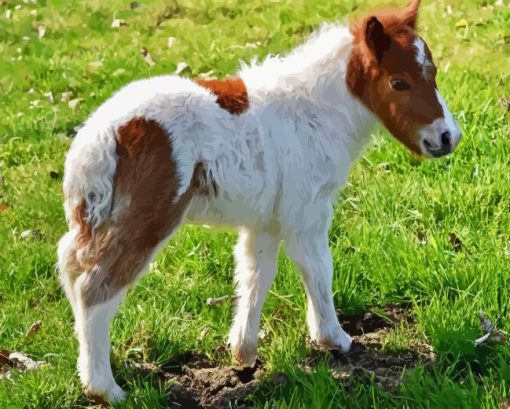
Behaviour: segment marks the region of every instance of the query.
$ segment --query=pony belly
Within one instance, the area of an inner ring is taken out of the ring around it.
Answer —
[[[259,224],[264,224],[274,218],[272,208],[269,203],[241,197],[232,198],[222,195],[217,197],[203,196],[195,196],[192,201],[185,220],[189,223],[215,227],[253,226]]]

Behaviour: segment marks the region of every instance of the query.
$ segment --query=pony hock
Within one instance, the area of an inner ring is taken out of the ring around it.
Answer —
[[[192,81],[171,74],[129,83],[98,108],[79,131],[66,158],[64,183],[65,209],[69,230],[60,241],[57,254],[60,277],[74,314],[79,347],[78,372],[87,393],[117,402],[126,396],[114,379],[110,364],[109,324],[128,288],[145,272],[152,258],[183,222],[238,226],[240,235],[235,249],[237,306],[228,341],[233,355],[242,366],[255,363],[262,306],[276,272],[277,248],[282,239],[288,256],[299,266],[308,298],[307,324],[314,343],[348,352],[352,341],[336,319],[332,293],[333,262],[327,238],[336,191],[343,186],[352,163],[368,142],[370,129],[378,120],[411,151],[436,158],[454,150],[460,139],[460,130],[436,88],[436,70],[428,45],[415,33],[419,1],[414,0],[403,10],[381,10],[347,27],[327,23],[304,44],[285,57],[270,56],[261,63],[243,66],[236,77],[220,81]]]

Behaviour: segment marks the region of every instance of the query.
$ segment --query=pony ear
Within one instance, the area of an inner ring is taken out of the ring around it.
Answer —
[[[390,48],[391,43],[391,39],[384,30],[384,28],[380,21],[374,16],[370,17],[366,20],[365,31],[365,41],[367,46],[372,53],[374,55],[378,62],[381,62],[384,52]]]
[[[417,19],[419,6],[420,6],[420,0],[413,0],[404,8],[403,13],[403,23],[411,28],[411,29],[415,30],[416,26]]]

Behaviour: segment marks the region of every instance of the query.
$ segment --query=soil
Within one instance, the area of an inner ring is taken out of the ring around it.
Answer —
[[[180,408],[192,409],[205,408],[209,409],[224,408],[250,408],[244,401],[248,394],[253,391],[260,382],[260,378],[263,373],[259,361],[255,367],[238,368],[230,366],[224,367],[216,367],[204,357],[200,356],[193,356],[189,362],[182,366],[182,370],[177,374],[168,371],[164,377],[171,381],[170,391],[172,396],[169,408]]]
[[[414,343],[411,348],[398,354],[385,353],[381,349],[383,338],[388,331],[403,321],[412,324],[412,320],[407,311],[401,307],[389,306],[382,309],[373,309],[363,314],[353,315],[339,314],[338,318],[344,328],[353,338],[351,349],[346,355],[336,351],[313,351],[304,366],[305,370],[310,371],[319,360],[325,359],[331,369],[332,376],[344,382],[349,386],[349,381],[354,377],[358,383],[362,378],[368,381],[373,378],[377,385],[384,390],[396,389],[401,381],[404,371],[410,370],[418,363],[429,363],[435,361],[435,355],[429,345],[421,343]]]
[[[397,387],[405,370],[410,370],[419,362],[425,363],[433,360],[433,355],[429,346],[422,344],[415,344],[412,348],[397,355],[387,354],[381,351],[381,344],[385,333],[400,322],[405,321],[412,325],[408,312],[400,307],[391,306],[380,309],[371,309],[362,314],[354,315],[339,314],[338,318],[344,328],[353,338],[352,350],[347,354],[331,351],[313,350],[301,365],[305,372],[312,372],[319,361],[326,362],[330,367],[332,376],[347,387],[352,379],[369,381],[373,378],[380,387],[387,390]],[[220,366],[211,361],[204,355],[187,353],[158,368],[148,364],[139,364],[138,371],[155,372],[170,385],[170,398],[168,404],[169,408],[184,408],[188,409],[247,408],[252,407],[245,399],[260,384],[265,370],[259,360],[254,368],[239,368],[232,366]],[[276,385],[288,382],[286,374],[276,373],[269,381]]]

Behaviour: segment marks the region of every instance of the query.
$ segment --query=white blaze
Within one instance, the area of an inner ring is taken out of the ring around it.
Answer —
[[[439,91],[436,88],[436,96],[438,101],[442,108],[443,115],[434,120],[433,122],[421,128],[419,132],[420,136],[420,145],[422,153],[427,156],[433,156],[429,149],[436,151],[441,149],[442,143],[441,135],[445,132],[449,132],[452,152],[456,148],[461,138],[461,129],[453,117]],[[425,140],[427,143],[429,148],[426,147]]]
[[[421,38],[417,37],[414,43],[415,46],[417,50],[416,59],[416,61],[421,68],[422,68],[422,74],[426,79],[427,73],[427,68],[432,65],[431,61],[428,59],[425,50],[425,44]]]
[[[443,113],[445,125],[445,130],[449,130],[451,137],[451,142],[453,147],[456,147],[460,139],[461,135],[461,131],[459,126],[453,118],[451,113],[446,105],[446,103],[438,90],[436,88],[436,94],[438,101],[443,109]]]

